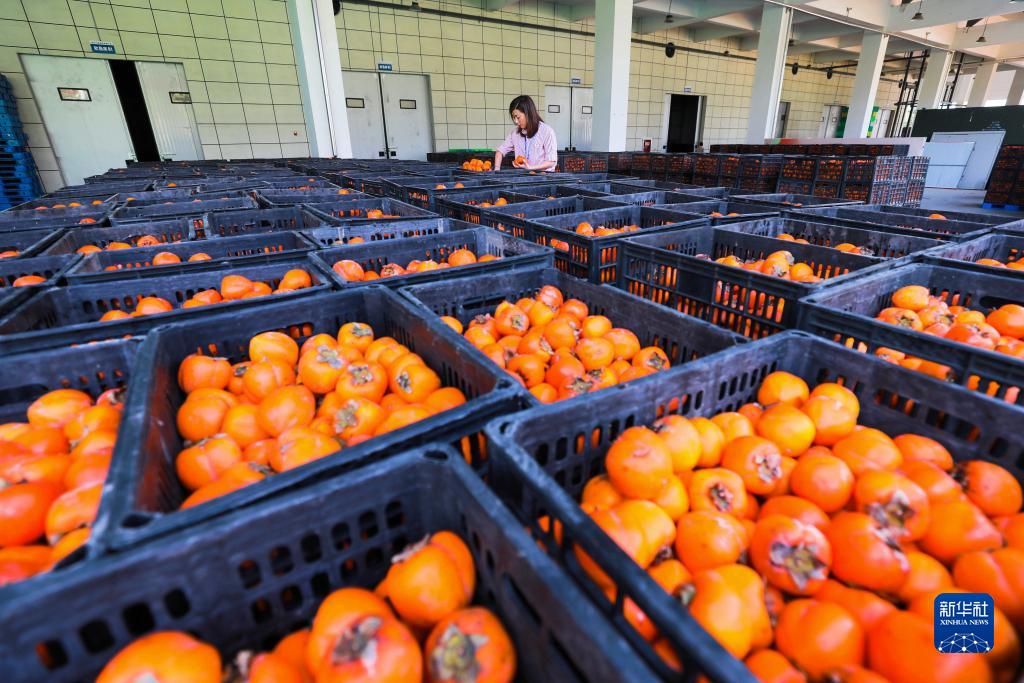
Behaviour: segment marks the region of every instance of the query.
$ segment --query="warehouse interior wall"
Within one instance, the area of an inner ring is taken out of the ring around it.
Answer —
[[[309,150],[285,0],[1,0],[0,5],[0,71],[11,81],[29,142],[45,188],[49,191],[64,185],[49,139],[17,55],[41,54],[98,58],[181,62],[184,66],[205,158],[248,158],[308,156]],[[116,56],[92,54],[90,41],[103,41],[115,44]]]
[[[3,0],[0,4],[0,71],[11,80],[28,137],[45,186],[49,191],[63,184],[54,153],[17,56],[26,53],[98,58],[180,62],[184,65],[205,157],[212,158],[307,156],[309,149],[285,0]],[[380,62],[392,63],[395,72],[428,74],[431,88],[435,149],[495,146],[509,131],[507,103],[521,92],[536,96],[543,111],[543,86],[580,79],[582,86],[593,86],[594,19],[566,20],[575,6],[524,0],[498,12],[485,12],[482,0],[422,1],[423,8],[439,8],[462,17],[440,16],[387,1],[347,0],[336,20],[341,66],[351,70],[375,70]],[[653,150],[661,150],[664,97],[670,93],[706,95],[703,145],[744,141],[756,53],[740,51],[736,39],[692,43],[681,30],[633,33],[629,103],[627,149],[638,150],[650,138]],[[796,77],[786,70],[782,99],[791,102],[788,136],[816,136],[823,104],[849,104],[853,68],[849,76],[802,69]],[[896,83],[882,80],[876,104],[889,107],[899,95]],[[683,48],[732,53],[728,56],[678,50],[674,58],[667,58],[661,44],[670,41]],[[91,53],[90,40],[114,43],[116,56]],[[480,16],[518,23],[514,26],[481,20]]]
[[[569,85],[572,78],[580,78],[583,86],[593,86],[594,37],[566,32],[594,33],[593,18],[577,21],[566,20],[575,6],[523,0],[495,13],[482,10],[482,0],[421,1],[422,8],[439,8],[458,17],[419,12],[389,0],[348,0],[335,20],[343,70],[376,70],[378,63],[390,63],[395,71],[427,74],[430,78],[436,150],[494,146],[504,138],[510,127],[506,104],[517,94],[532,94],[543,111],[544,85]],[[666,93],[706,95],[707,101],[704,123],[704,145],[745,141],[756,53],[739,51],[738,41],[730,39],[697,43],[686,40],[684,31],[670,30],[634,35],[631,54],[627,150],[639,150],[647,138],[656,152],[662,147],[662,112]],[[836,74],[829,80],[823,71],[801,70],[795,77],[787,70],[781,99],[792,102],[787,136],[817,136],[823,104],[849,104],[854,72],[847,76]],[[881,81],[876,104],[890,108],[899,95],[897,83]],[[729,50],[731,56],[709,55],[680,50],[670,59],[660,45],[639,44],[640,40],[720,53]],[[506,20],[515,24],[500,24],[475,17]]]

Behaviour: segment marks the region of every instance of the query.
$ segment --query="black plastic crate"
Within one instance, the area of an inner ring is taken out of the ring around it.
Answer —
[[[866,274],[856,282],[822,292],[805,300],[801,329],[874,354],[879,347],[893,349],[946,367],[945,381],[968,386],[1020,405],[1024,404],[1019,388],[1024,386],[1024,361],[1009,355],[986,350],[876,320],[875,316],[891,304],[892,293],[904,285],[921,285],[927,287],[932,295],[957,299],[947,303],[988,311],[1004,304],[1024,302],[1024,281],[1018,278],[993,275],[929,263],[912,263],[896,268]]]
[[[749,220],[778,216],[780,212],[777,208],[735,200],[729,197],[719,198],[685,194],[673,194],[674,199],[685,197],[685,202],[663,205],[659,208],[683,211],[707,217],[712,225],[716,225]]]
[[[446,529],[463,538],[472,555],[477,576],[473,603],[493,610],[516,645],[517,681],[652,681],[653,673],[522,528],[511,514],[452,450],[437,446],[427,446],[243,510],[198,527],[194,535],[178,534],[133,553],[104,559],[85,571],[67,571],[64,583],[49,585],[29,602],[6,603],[1,613],[10,635],[4,639],[9,683],[45,680],[55,683],[76,683],[92,679],[119,650],[144,633],[160,630],[184,630],[215,646],[227,663],[241,650],[266,650],[290,632],[311,622],[321,601],[337,587],[359,586],[372,590],[387,573],[390,557],[429,534]]]
[[[620,391],[595,394],[589,402],[548,405],[502,419],[488,426],[494,471],[493,486],[534,537],[621,630],[653,667],[661,667],[650,646],[627,623],[622,612],[622,596],[628,596],[645,612],[681,656],[687,672],[700,672],[716,683],[755,680],[736,659],[730,656],[660,587],[594,524],[577,504],[587,480],[603,472],[605,453],[626,427],[648,424],[668,412],[696,418],[734,410],[756,399],[757,390],[767,373],[787,370],[810,383],[839,382],[856,393],[861,407],[859,423],[893,434],[913,433],[939,440],[959,460],[979,458],[999,463],[1021,480],[1024,440],[1019,433],[1020,415],[1017,408],[888,364],[800,332],[791,331],[754,344],[748,344],[622,387]],[[584,550],[615,583],[619,599],[613,604],[591,580],[576,561],[575,545]],[[561,531],[560,540],[539,527],[538,520],[547,515]],[[679,680],[662,670],[658,671],[665,679]]]
[[[302,231],[306,237],[321,248],[329,248],[350,243],[369,242],[384,240],[403,239],[439,234],[476,227],[478,225],[448,218],[422,218],[391,221],[380,223],[367,223],[339,226],[323,226]]]
[[[0,357],[0,422],[25,422],[27,408],[43,394],[56,389],[75,389],[88,393],[95,401],[104,391],[126,387],[141,339],[134,338],[87,345],[67,349],[33,350],[30,354]],[[102,553],[99,546],[92,537],[83,547],[62,560],[58,568],[0,588],[0,604],[10,604],[10,600],[18,596],[32,597],[42,585],[59,585],[68,567],[88,558],[93,558]],[[0,668],[8,679],[11,669],[6,665]],[[9,617],[3,621],[8,629],[14,621]],[[2,639],[9,644],[9,636]]]
[[[64,255],[60,256],[40,256],[20,258],[0,259],[0,311],[5,311],[19,304],[41,289],[63,283],[65,274],[79,259],[79,256]],[[20,285],[14,288],[13,283],[22,276],[34,276],[43,277],[45,282],[33,285]]]
[[[513,236],[525,239],[532,239],[532,229],[533,221],[554,216],[564,215],[604,208],[617,207],[622,205],[603,197],[592,197],[574,196],[552,199],[544,199],[485,209],[481,215],[481,223],[486,226],[495,228],[504,232],[510,232]]]
[[[553,262],[553,250],[488,228],[477,227],[433,235],[385,242],[376,241],[362,244],[353,244],[325,249],[312,254],[311,258],[327,273],[337,287],[346,288],[376,284],[392,287],[399,287],[409,284],[453,279],[498,271],[509,271],[538,266],[551,266]],[[464,266],[439,269],[368,281],[354,282],[347,280],[332,269],[333,264],[342,260],[353,260],[366,270],[380,271],[387,263],[394,263],[404,267],[414,260],[432,260],[442,264],[451,253],[459,249],[469,249],[478,257],[488,254],[500,257],[496,260]]]
[[[346,225],[412,218],[431,217],[437,215],[428,211],[391,198],[382,197],[368,199],[304,205],[322,224],[335,225]],[[379,211],[383,214],[375,217],[368,217],[368,212]]]
[[[420,181],[413,183],[396,182],[388,181],[386,189],[389,195],[410,205],[433,212],[437,211],[437,200],[450,195],[463,193],[468,189],[483,189],[495,185],[500,181],[483,178],[461,178],[453,180],[436,182],[424,182]]]
[[[227,237],[279,231],[292,231],[318,227],[326,224],[326,220],[299,206],[223,211],[209,214],[204,225],[195,225],[194,237],[198,239]]]
[[[11,353],[38,348],[46,348],[146,333],[154,327],[185,317],[203,316],[311,295],[331,287],[327,275],[319,271],[316,265],[304,257],[289,259],[265,257],[265,263],[254,263],[186,273],[156,276],[143,271],[127,272],[119,280],[71,287],[52,287],[41,291],[0,317],[0,353]],[[275,288],[286,271],[293,268],[302,268],[309,272],[314,283],[312,287],[291,292],[185,309],[180,306],[197,292],[218,287],[223,276],[230,274],[244,275],[254,281],[263,281]],[[100,317],[109,310],[133,310],[139,299],[145,296],[161,297],[177,308],[170,312],[99,323]]]
[[[803,208],[786,212],[794,215],[805,216],[816,222],[826,222],[878,230],[899,232],[901,234],[913,235],[949,241],[965,241],[979,236],[990,227],[979,223],[931,219],[925,216],[878,211],[869,206],[837,206],[818,208]]]
[[[125,191],[119,192],[112,197],[111,201],[120,205],[145,206],[173,201],[190,201],[193,194],[193,188],[177,188],[169,189],[137,192]]]
[[[680,192],[674,192],[662,190],[651,190],[636,192],[638,188],[632,187],[633,192],[623,192],[607,195],[606,199],[621,203],[629,204],[637,206],[655,206],[677,204],[706,199],[705,198]],[[620,186],[620,188],[629,188],[629,186]]]
[[[373,460],[378,460],[428,441],[443,441],[463,449],[467,457],[483,463],[482,445],[476,438],[486,422],[517,407],[519,393],[510,377],[490,363],[462,353],[438,332],[444,324],[421,312],[385,287],[368,287],[281,303],[269,303],[257,308],[160,327],[147,336],[128,398],[134,418],[127,424],[124,441],[115,448],[111,476],[115,488],[123,494],[100,509],[96,528],[107,533],[105,543],[119,550],[224,514],[231,510]],[[173,461],[185,444],[175,425],[175,416],[185,397],[177,382],[177,369],[182,359],[198,350],[237,362],[247,357],[250,337],[267,330],[284,331],[300,342],[314,333],[336,334],[342,323],[362,322],[370,325],[377,336],[391,336],[419,355],[440,375],[443,385],[457,387],[467,396],[466,404],[354,446],[186,510],[177,510],[188,494],[178,479]]]
[[[630,329],[638,336],[641,346],[657,346],[664,350],[672,366],[689,362],[745,341],[742,337],[697,319],[683,315],[611,287],[597,285],[568,275],[557,269],[536,267],[516,272],[496,272],[471,279],[455,279],[404,287],[400,293],[437,316],[448,315],[467,325],[475,316],[491,314],[502,301],[515,301],[523,297],[532,297],[545,285],[557,286],[566,298],[579,299],[586,304],[591,315],[606,315],[615,326]],[[450,329],[443,329],[442,333],[465,353],[479,357],[484,362],[491,362],[463,337]],[[539,401],[525,391],[523,401],[531,405],[539,405]]]
[[[629,172],[632,167],[632,159],[635,154],[631,152],[610,152],[608,155],[608,171],[614,173]]]
[[[684,204],[670,207],[624,206],[618,203],[616,208],[606,208],[532,220],[528,229],[531,238],[534,242],[555,248],[555,266],[568,274],[600,284],[617,282],[618,248],[622,239],[634,233],[626,232],[605,236],[583,236],[574,231],[581,222],[587,222],[594,228],[624,228],[636,225],[640,230],[659,231],[707,225],[707,218],[694,212],[687,212]]]
[[[17,258],[34,256],[43,252],[47,246],[64,234],[62,229],[43,228],[38,230],[21,230],[13,232],[0,232],[0,253],[11,252],[18,252],[16,256],[9,256],[0,258],[0,264],[7,258]]]
[[[106,204],[101,206],[87,206],[65,209],[27,210],[19,210],[13,209],[0,212],[0,232],[4,232],[66,227],[82,225],[104,225],[113,204]]]
[[[868,212],[927,218],[931,215],[937,213],[943,216],[949,221],[972,223],[988,226],[1003,226],[1022,222],[1015,214],[993,214],[985,213],[926,209],[885,205],[863,205],[849,208]]]
[[[531,187],[502,189],[497,188],[491,189],[482,188],[470,191],[464,191],[448,194],[438,197],[436,204],[436,212],[441,216],[477,224],[482,224],[481,218],[483,210],[491,208],[498,199],[505,199],[506,205],[529,201],[538,201],[538,196],[529,194]]]
[[[134,245],[140,238],[148,236],[160,240],[162,246],[194,238],[195,222],[202,224],[206,219],[202,217],[168,219],[157,221],[132,223],[98,228],[90,227],[71,228],[65,231],[44,250],[45,254],[71,254],[86,246],[104,248],[112,242],[123,242]]]
[[[317,246],[298,232],[286,231],[274,232],[216,239],[195,241],[124,250],[106,251],[90,254],[68,271],[67,278],[71,284],[102,282],[124,279],[129,271],[143,270],[149,275],[184,274],[200,270],[221,269],[226,266],[241,265],[254,262],[263,263],[271,261],[276,257],[284,259],[292,258],[316,250]],[[181,259],[180,263],[174,264],[154,265],[152,260],[159,253],[173,253]],[[210,256],[209,260],[190,262],[189,257],[201,253]]]
[[[852,227],[813,222],[808,220],[788,217],[771,218],[739,222],[722,225],[721,229],[768,237],[777,237],[781,234],[787,234],[794,238],[807,240],[810,244],[834,249],[839,244],[851,244],[862,249],[861,254],[889,259],[896,259],[923,252],[944,245],[941,241],[920,237],[914,237]],[[784,249],[787,242],[780,241],[780,248]]]
[[[856,271],[884,262],[879,258],[850,254],[814,245],[806,245],[712,227],[699,227],[626,238],[621,244],[619,287],[642,297],[756,339],[797,327],[801,307],[800,300],[807,295],[857,276]],[[778,250],[790,251],[797,261],[807,263],[823,281],[818,283],[796,282],[715,262],[711,260],[733,254],[742,260],[759,259]]]
[[[729,195],[729,188],[696,185],[673,181],[635,180],[623,180],[616,183],[623,185],[635,185],[641,187],[640,191],[660,190],[691,195],[698,195],[708,198],[723,198]]]
[[[860,201],[818,197],[813,195],[801,195],[789,193],[762,193],[760,194],[734,194],[734,198],[740,201],[788,209],[797,209],[807,207],[825,207],[855,205]]]
[[[291,206],[309,203],[322,203],[355,199],[371,199],[369,195],[346,188],[336,188],[314,187],[313,189],[307,190],[279,189],[275,188],[258,190],[255,195],[256,200],[264,207]]]
[[[110,219],[113,224],[143,221],[180,216],[193,216],[205,214],[209,212],[221,212],[232,209],[253,209],[257,207],[256,201],[250,196],[223,199],[211,199],[203,201],[174,202],[135,207],[129,205],[121,207],[112,213]]]
[[[1012,261],[1024,259],[1024,234],[991,233],[966,242],[948,243],[931,250],[923,255],[924,260],[949,267],[1008,277],[1024,277],[1024,270],[981,264],[976,262],[981,259],[993,259],[1006,264]]]

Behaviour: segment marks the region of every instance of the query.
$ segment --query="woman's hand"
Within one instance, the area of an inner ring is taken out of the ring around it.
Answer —
[[[513,166],[517,168],[528,168],[528,166],[526,158],[520,155],[515,157],[513,161]]]

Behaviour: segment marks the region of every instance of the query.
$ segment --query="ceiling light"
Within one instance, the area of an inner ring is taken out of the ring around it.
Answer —
[[[987,41],[986,36],[982,35],[975,41],[978,43],[986,43]]]
[[[422,8],[417,0],[412,0],[412,2],[410,8],[413,11],[417,12],[422,11]]]
[[[987,31],[987,24],[988,22],[986,18],[981,35],[979,37],[976,41],[978,43],[986,43],[987,41],[985,34]]]
[[[793,75],[797,75],[799,70],[799,66],[797,62],[794,62],[791,68],[791,71]]]
[[[673,22],[673,18],[671,14],[665,16],[664,23],[667,24],[672,24]]]
[[[912,21],[921,21],[925,18],[921,11],[917,11],[911,18]]]
[[[833,78],[833,71],[832,67],[828,67],[826,70],[826,78],[830,80]]]

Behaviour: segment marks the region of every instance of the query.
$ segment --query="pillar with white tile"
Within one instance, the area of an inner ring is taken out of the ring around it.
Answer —
[[[1007,98],[1006,105],[1017,105],[1024,104],[1024,69],[1018,69],[1014,72],[1014,76],[1009,89]]]
[[[322,157],[352,157],[352,152],[337,35],[332,3],[313,0],[288,0],[289,22],[292,35],[299,83],[311,155]]]
[[[747,143],[761,144],[774,134],[778,112],[793,12],[791,8],[773,4],[764,4],[757,49],[757,56],[752,93],[752,105],[748,121]]]
[[[625,150],[626,144],[633,0],[600,0],[596,3],[595,26],[593,123],[591,149],[612,152]]]
[[[967,102],[967,107],[983,107],[988,97],[994,76],[998,67],[997,61],[984,61],[978,66]]]
[[[848,138],[861,138],[866,137],[873,109],[889,37],[883,34],[865,31],[863,39],[854,81],[849,109],[843,137]]]
[[[932,49],[929,54],[924,73],[917,90],[917,108],[922,109],[937,109],[942,102],[947,83],[948,74],[952,61],[953,53],[945,50]]]

